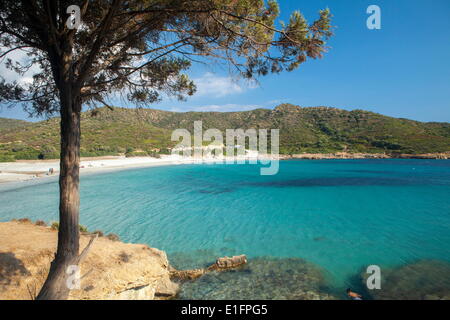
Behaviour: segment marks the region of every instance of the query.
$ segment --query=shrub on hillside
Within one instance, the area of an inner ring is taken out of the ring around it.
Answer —
[[[122,251],[119,255],[120,262],[121,261],[125,263],[129,262],[131,257],[132,256],[126,253],[127,252]]]
[[[125,148],[121,147],[117,147],[116,150],[118,153],[126,153],[127,151]]]
[[[112,241],[120,241],[120,239],[118,235],[113,233],[111,233],[109,234],[105,237]]]
[[[103,232],[99,230],[96,230],[91,233],[95,235],[96,233],[98,236],[99,237],[103,237],[104,235],[104,233]]]
[[[135,152],[127,153],[124,155],[127,157],[140,157],[149,156],[149,154],[147,152],[143,151],[133,151]]]
[[[38,151],[34,150],[30,151],[22,151],[14,152],[14,157],[15,159],[26,160],[34,160],[39,159],[38,157],[40,153]]]
[[[149,156],[159,159],[161,158],[161,155],[160,154],[155,152],[151,152],[150,154],[149,152]]]
[[[161,154],[165,155],[169,155],[171,154],[171,150],[170,150],[167,148],[161,148],[160,152],[158,153]]]
[[[38,159],[40,160],[53,159],[58,159],[60,158],[60,154],[56,152],[52,152],[48,153],[41,153],[38,155]]]
[[[88,228],[86,226],[79,224],[79,231],[85,233],[89,232],[88,231]],[[51,224],[51,228],[54,230],[58,230],[59,228],[59,222],[52,222]]]
[[[35,223],[36,226],[47,226],[47,224],[42,220],[37,220]]]
[[[15,157],[11,155],[0,155],[0,162],[15,162]]]
[[[119,154],[117,152],[109,151],[80,151],[80,155],[83,157],[91,157],[108,156],[114,156]]]

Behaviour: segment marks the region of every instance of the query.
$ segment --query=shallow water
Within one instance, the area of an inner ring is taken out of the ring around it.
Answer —
[[[298,258],[282,258],[261,257],[250,260],[246,265],[234,270],[223,272],[212,272],[205,275],[197,280],[188,282],[183,285],[179,298],[184,299],[218,299],[222,300],[245,299],[259,299],[296,300],[329,299],[333,296],[327,294],[328,289],[322,271],[318,267]]]
[[[344,287],[357,285],[361,270],[374,263],[385,271],[421,260],[450,261],[450,160],[318,160],[314,161],[281,161],[279,174],[272,176],[260,176],[257,165],[189,165],[133,169],[110,173],[83,176],[81,180],[81,222],[91,230],[97,229],[118,234],[124,241],[145,243],[166,251],[172,264],[179,268],[193,268],[211,264],[218,256],[246,254],[252,259],[266,257],[266,265],[275,268],[274,258],[300,258],[316,266],[321,272],[327,287],[340,293]],[[49,221],[58,219],[58,188],[56,180],[23,188],[0,186],[0,221],[24,217]],[[280,292],[279,287],[289,287],[287,277],[280,269],[279,281],[272,283],[274,296],[296,296]],[[183,298],[200,297],[198,290],[187,285]],[[245,272],[234,272],[220,277],[245,278]],[[215,293],[211,290],[211,297],[227,296]],[[295,259],[294,269],[299,266]],[[250,297],[243,292],[245,299]]]

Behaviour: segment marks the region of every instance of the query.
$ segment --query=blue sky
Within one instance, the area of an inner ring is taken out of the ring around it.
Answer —
[[[188,74],[197,81],[198,93],[183,103],[169,98],[149,107],[175,111],[234,111],[258,108],[272,108],[280,103],[287,102],[302,106],[328,106],[346,109],[364,109],[396,117],[400,117],[423,121],[441,121],[450,122],[450,39],[450,0],[370,0],[333,0],[293,1],[279,0],[282,20],[288,21],[290,11],[299,9],[310,22],[317,17],[317,10],[328,7],[334,16],[335,35],[328,43],[329,51],[323,59],[308,61],[293,72],[259,78],[259,85],[233,80],[224,68],[212,65],[195,65]],[[366,26],[367,15],[366,10],[371,3],[381,7],[381,30],[369,30]],[[20,118],[26,119],[26,114],[17,106],[13,109],[0,108],[0,117]],[[132,107],[124,102],[117,102],[118,105]]]

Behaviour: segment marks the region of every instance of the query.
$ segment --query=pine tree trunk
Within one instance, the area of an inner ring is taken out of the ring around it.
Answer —
[[[59,221],[58,241],[57,252],[54,259],[51,264],[48,276],[37,298],[44,300],[60,300],[68,298],[70,290],[70,278],[71,274],[67,274],[67,267],[78,264],[79,244],[79,173],[80,151],[80,119],[81,105],[76,97],[73,93],[70,82],[60,86],[60,93],[61,107],[60,111],[61,119],[61,142],[59,186],[60,190]]]

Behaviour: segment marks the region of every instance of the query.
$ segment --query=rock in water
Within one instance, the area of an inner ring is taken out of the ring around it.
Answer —
[[[336,299],[328,293],[322,270],[316,266],[302,259],[293,258],[283,259],[261,257],[252,259],[237,269],[220,269],[207,273],[195,281],[184,283],[181,287],[179,298],[184,299],[229,299],[233,300],[238,299],[300,299],[311,300]],[[229,270],[225,272],[217,272],[217,271]]]
[[[247,259],[245,255],[238,255],[240,256],[226,257],[218,258],[215,264],[209,267],[208,270],[216,270],[234,268],[242,265],[247,263]]]
[[[223,271],[234,268],[238,267],[247,263],[247,259],[245,255],[238,255],[240,256],[226,257],[218,258],[215,263],[207,268],[203,269],[179,270],[177,270],[174,268],[171,269],[170,274],[171,278],[173,279],[185,281],[186,280],[193,280],[198,278],[202,276],[207,272],[214,271]]]

